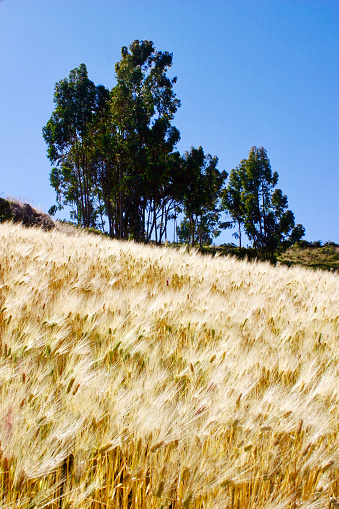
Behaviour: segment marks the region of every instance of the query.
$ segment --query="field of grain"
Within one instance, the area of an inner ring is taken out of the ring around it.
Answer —
[[[0,230],[0,508],[41,509],[91,508],[132,509],[213,509],[239,508],[303,509],[335,507],[339,496],[339,280],[338,274],[211,257],[115,241],[81,233],[70,235],[2,224]]]

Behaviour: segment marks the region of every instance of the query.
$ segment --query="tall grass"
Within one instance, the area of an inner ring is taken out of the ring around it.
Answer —
[[[332,507],[339,498],[339,410],[339,278],[334,274],[219,258],[212,258],[76,233],[72,236],[5,224],[0,226],[0,508],[75,508],[148,509],[267,508],[287,509]]]

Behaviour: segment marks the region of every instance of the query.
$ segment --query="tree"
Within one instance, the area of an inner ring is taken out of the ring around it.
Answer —
[[[116,131],[116,127],[113,122],[110,107],[109,95],[103,105],[95,116],[91,123],[90,146],[91,151],[90,155],[93,172],[96,178],[95,183],[95,191],[98,203],[98,211],[107,217],[108,223],[109,234],[112,238],[118,236],[118,217],[117,200],[119,184],[117,153],[118,142]]]
[[[188,242],[190,235],[190,226],[189,221],[186,216],[183,219],[177,227],[176,230],[179,242],[180,243]]]
[[[238,231],[233,234],[239,241],[239,248],[243,247],[242,246],[242,226],[244,222],[244,206],[241,195],[242,189],[242,184],[240,174],[236,169],[232,169],[230,173],[229,182],[228,186],[223,190],[221,196],[221,200],[222,208],[228,211],[232,219],[231,222],[224,223],[227,228],[237,225]]]
[[[96,87],[88,77],[86,66],[82,64],[70,72],[69,77],[56,83],[54,96],[55,108],[50,119],[43,129],[43,136],[48,146],[48,156],[54,166],[50,174],[50,181],[57,194],[57,204],[50,208],[51,213],[61,209],[67,204],[72,208],[71,216],[84,226],[104,225],[103,215],[107,217],[111,236],[146,241],[153,235],[159,243],[166,234],[168,220],[176,214],[179,176],[182,166],[180,156],[175,147],[180,138],[180,132],[171,123],[180,103],[173,90],[176,78],[169,79],[167,72],[172,64],[173,57],[171,53],[157,51],[152,42],[135,40],[129,47],[123,47],[121,51],[122,59],[115,65],[117,85],[110,92],[103,86]]]
[[[218,160],[217,156],[205,155],[202,146],[197,149],[192,146],[190,151],[185,153],[183,157],[183,162],[184,170],[182,180],[182,195],[181,200],[184,212],[189,224],[189,231],[188,244],[195,245],[196,236],[201,248],[204,241],[211,244],[211,238],[219,236],[219,221],[220,217],[219,202],[220,193],[227,175],[225,171],[220,172],[217,168]]]
[[[301,240],[305,235],[305,229],[302,224],[297,224],[293,229],[289,236],[285,242],[286,247],[292,246],[293,245]]]
[[[277,172],[273,172],[266,151],[263,147],[252,147],[248,158],[241,161],[239,166],[231,171],[230,182],[223,195],[223,206],[230,214],[234,222],[238,223],[240,237],[242,225],[248,237],[253,243],[254,247],[262,257],[269,257],[279,248],[296,239],[300,240],[305,231],[301,224],[295,227],[294,213],[288,208],[287,196],[279,189],[275,189],[279,177]]]
[[[170,169],[173,164],[173,150],[180,137],[179,131],[170,124],[180,104],[173,90],[176,79],[167,77],[167,70],[172,66],[172,53],[156,51],[153,42],[136,40],[128,47],[123,47],[121,51],[122,58],[116,65],[117,84],[111,92],[111,110],[117,136],[117,158],[119,182],[118,188],[119,216],[119,238],[132,237],[137,240],[147,240],[154,231],[157,240],[159,212],[161,219],[168,217],[166,207],[171,201],[168,194],[170,186]],[[163,228],[161,220],[160,224],[160,239]]]
[[[52,170],[50,176],[51,184],[57,192],[57,201],[59,210],[66,204],[74,207],[74,214],[79,222],[86,226],[95,226],[96,213],[93,194],[93,188],[95,184],[95,178],[90,158],[90,131],[93,119],[108,99],[108,90],[101,86],[97,87],[89,79],[85,64],[81,64],[78,68],[74,69],[70,72],[69,77],[58,82],[55,87],[54,102],[56,106],[51,117],[43,129],[43,136],[48,146],[48,156],[51,162],[56,165]]]

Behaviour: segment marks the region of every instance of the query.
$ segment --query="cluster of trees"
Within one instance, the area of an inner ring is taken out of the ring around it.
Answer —
[[[232,219],[232,226],[237,226],[238,230],[234,235],[239,239],[239,244],[241,248],[242,231],[244,230],[248,238],[253,244],[254,249],[263,256],[267,254],[272,255],[279,247],[286,248],[300,240],[305,234],[305,228],[300,224],[295,225],[294,213],[288,209],[288,200],[281,190],[275,187],[278,181],[278,173],[272,171],[269,159],[266,150],[262,147],[251,147],[248,158],[242,160],[239,166],[231,170],[228,185],[222,192],[222,204],[224,209],[228,211]]]
[[[50,119],[43,129],[43,135],[48,147],[48,157],[55,166],[51,171],[50,180],[57,194],[57,205],[51,208],[51,213],[68,205],[72,207],[72,218],[85,227],[104,227],[104,217],[108,222],[110,236],[122,239],[132,238],[138,241],[146,242],[153,238],[160,243],[167,235],[168,220],[175,219],[183,210],[191,222],[191,236],[194,243],[198,217],[202,217],[205,210],[213,208],[226,176],[225,172],[220,173],[217,169],[217,159],[205,154],[202,148],[193,149],[182,156],[174,149],[180,138],[179,130],[171,124],[180,103],[173,90],[176,78],[169,79],[167,72],[172,64],[172,53],[157,51],[152,42],[135,40],[128,48],[123,47],[121,53],[122,58],[116,65],[116,86],[110,91],[103,86],[97,86],[88,78],[87,67],[83,64],[70,72],[68,79],[64,79],[56,84],[54,96],[55,108]]]
[[[66,206],[71,206],[71,217],[85,227],[105,228],[106,220],[111,238],[128,239],[144,242],[154,239],[159,243],[166,239],[169,221],[174,220],[175,228],[178,215],[184,218],[177,230],[180,239],[194,246],[196,242],[210,244],[222,229],[237,225],[240,245],[242,229],[258,250],[273,250],[284,242],[300,238],[304,232],[302,225],[295,227],[293,213],[287,209],[287,199],[280,190],[273,190],[279,177],[272,173],[266,151],[262,148],[253,147],[247,160],[241,161],[240,166],[231,171],[229,183],[225,188],[228,173],[217,169],[218,158],[205,153],[202,147],[190,149],[182,155],[175,149],[181,135],[172,122],[180,103],[173,89],[177,78],[169,78],[167,73],[171,66],[173,57],[171,53],[157,51],[152,42],[135,40],[129,47],[122,47],[120,61],[115,65],[116,85],[110,90],[101,85],[97,86],[89,79],[85,63],[71,71],[69,77],[56,83],[54,97],[55,109],[42,132],[48,147],[48,156],[53,165],[50,175],[50,181],[57,194],[56,204],[49,210],[52,214]],[[221,221],[223,210],[230,214],[231,221]]]

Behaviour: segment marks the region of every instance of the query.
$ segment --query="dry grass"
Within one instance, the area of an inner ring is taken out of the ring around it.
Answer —
[[[226,258],[213,258],[110,240],[78,233],[74,236],[4,224],[0,226],[0,401],[0,508],[30,508],[193,509],[242,508],[311,509],[333,506],[329,498],[339,499],[339,337],[339,278],[335,274],[298,268],[275,267]]]
[[[25,197],[17,197],[9,195],[4,198],[11,203],[14,204],[18,205],[22,208],[25,204],[29,204],[37,213],[47,214],[46,213],[41,206],[36,204],[32,203],[32,200],[24,198]]]

